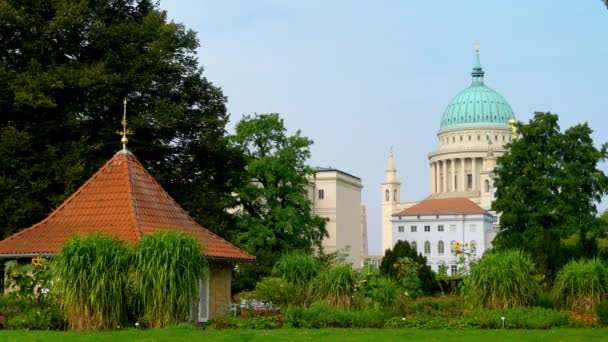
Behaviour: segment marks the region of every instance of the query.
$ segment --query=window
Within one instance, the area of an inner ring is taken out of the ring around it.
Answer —
[[[463,136],[460,136],[460,142],[464,141],[463,140]]]
[[[477,254],[477,245],[475,240],[472,240],[470,243],[470,245],[471,253],[475,255]]]
[[[404,231],[404,226],[398,226],[398,231],[399,233],[403,233]]]
[[[324,191],[323,189],[319,189],[318,192],[318,198],[320,199],[324,199]]]
[[[451,276],[457,276],[458,270],[457,265],[451,265]]]
[[[397,191],[395,188],[394,192],[394,196],[393,199],[396,203],[397,199]]]
[[[456,225],[452,224],[451,226],[450,224],[450,232],[456,232],[457,230],[457,229]]]
[[[473,186],[473,181],[472,174],[467,174],[467,188],[471,189]]]
[[[454,144],[455,140],[455,138],[453,135],[452,137],[452,141]]]
[[[471,135],[468,136],[468,141],[471,141],[472,139]]]
[[[424,253],[426,254],[430,254],[431,252],[431,245],[429,241],[426,241],[424,245]]]
[[[454,175],[454,189],[455,191],[458,187],[457,181],[457,177],[458,176]]]
[[[385,192],[385,200],[388,202],[390,199],[390,191],[387,189]]]
[[[443,241],[439,241],[438,244],[438,254],[444,254],[444,245]]]
[[[493,215],[492,220],[493,220],[493,224],[494,223],[498,222],[498,216],[497,215]]]
[[[411,248],[417,253],[417,243],[414,241],[413,240],[410,244]]]
[[[477,135],[477,140],[480,141],[481,140],[481,136],[479,135]]]
[[[425,233],[426,232],[430,232],[430,225],[425,225],[424,228]]]
[[[417,232],[417,226],[411,226],[411,230],[412,234],[413,232]]]
[[[495,135],[495,141],[498,141],[498,137],[499,136]]]
[[[489,180],[485,180],[484,183],[485,192],[488,193],[490,192],[490,187]]]
[[[475,224],[471,224],[470,227],[470,232],[476,232],[476,226]]]
[[[443,232],[444,230],[444,226],[442,225],[438,225],[438,232]]]

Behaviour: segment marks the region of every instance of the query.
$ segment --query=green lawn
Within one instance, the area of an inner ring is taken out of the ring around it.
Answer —
[[[563,329],[541,330],[427,330],[405,329],[322,329],[318,330],[302,329],[254,330],[198,330],[186,328],[172,328],[160,330],[129,330],[94,333],[41,331],[0,331],[0,341],[128,341],[262,341],[372,341],[376,342],[391,341],[447,341],[452,342],[461,341],[465,342],[532,341],[536,342],[547,341],[608,341],[608,328],[596,329]]]

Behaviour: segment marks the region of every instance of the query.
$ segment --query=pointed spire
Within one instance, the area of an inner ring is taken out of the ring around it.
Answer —
[[[392,183],[397,182],[396,173],[396,169],[394,165],[394,162],[393,149],[391,145],[389,152],[389,155],[388,164],[386,172],[386,183]]]
[[[484,72],[481,66],[479,56],[479,46],[480,45],[476,44],[475,49],[475,60],[473,68],[471,74],[473,79],[472,80],[472,84],[475,85],[481,85],[483,84],[483,80]]]

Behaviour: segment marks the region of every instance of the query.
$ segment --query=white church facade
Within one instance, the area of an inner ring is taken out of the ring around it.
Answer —
[[[385,181],[382,185],[382,251],[391,248],[400,240],[415,242],[418,252],[427,255],[430,265],[449,264],[455,259],[451,249],[451,242],[473,243],[479,256],[489,248],[498,228],[496,215],[492,212],[493,190],[492,174],[496,165],[496,158],[505,153],[505,146],[514,138],[513,127],[515,116],[510,106],[503,96],[485,85],[484,73],[479,60],[479,52],[477,48],[472,74],[472,83],[451,100],[442,116],[438,133],[438,148],[428,154],[430,169],[429,196],[422,201],[401,201],[401,183],[397,177],[392,147],[389,156]],[[436,271],[438,266],[431,266]]]

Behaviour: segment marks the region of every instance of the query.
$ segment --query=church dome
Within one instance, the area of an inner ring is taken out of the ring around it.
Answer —
[[[445,130],[455,128],[502,127],[508,127],[509,120],[514,119],[514,114],[511,107],[504,97],[484,84],[483,79],[484,72],[480,64],[478,51],[477,49],[475,63],[471,74],[473,79],[471,86],[463,90],[453,98],[447,107],[442,117],[440,130]]]

